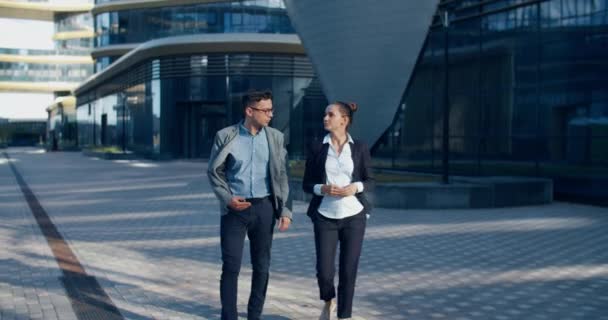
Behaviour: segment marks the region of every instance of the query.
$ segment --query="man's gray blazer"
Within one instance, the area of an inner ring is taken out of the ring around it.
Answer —
[[[269,148],[270,157],[269,161],[270,183],[272,194],[273,205],[276,218],[284,216],[292,219],[292,213],[286,206],[289,191],[288,178],[286,170],[287,152],[284,146],[284,139],[283,135],[280,131],[270,127],[265,127]],[[229,188],[225,172],[225,166],[226,160],[230,152],[230,146],[238,134],[240,124],[236,124],[225,128],[217,132],[214,141],[209,160],[208,171],[208,177],[213,190],[219,201],[221,214],[223,215],[228,213],[228,204],[231,200],[233,196]]]

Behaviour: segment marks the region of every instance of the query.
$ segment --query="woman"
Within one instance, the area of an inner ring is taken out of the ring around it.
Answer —
[[[351,318],[353,300],[358,263],[361,252],[366,223],[371,207],[364,195],[373,188],[373,179],[370,166],[370,154],[366,144],[358,140],[353,140],[347,131],[353,120],[353,114],[357,109],[356,104],[337,101],[327,106],[323,120],[325,130],[329,132],[321,143],[312,144],[307,157],[303,185],[304,192],[314,194],[306,214],[313,220],[317,261],[316,265],[320,299],[325,301],[319,320],[331,319],[336,305],[336,294],[334,284],[335,266],[335,258],[338,242],[340,245],[339,270],[339,280],[337,300],[337,314],[339,319],[347,319]]]

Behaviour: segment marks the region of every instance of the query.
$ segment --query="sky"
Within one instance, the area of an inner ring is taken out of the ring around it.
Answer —
[[[52,21],[39,21],[18,19],[0,18],[0,41],[0,48],[16,48],[39,49],[50,50],[54,49],[54,43],[52,38],[54,33],[54,25]]]
[[[0,18],[0,52],[2,48],[21,49],[30,49],[53,50],[54,44],[52,37],[54,33],[54,24],[50,21],[38,21],[15,19]],[[52,93],[17,93],[0,91],[0,118],[21,119],[47,119],[46,107],[55,101]],[[0,78],[0,82],[8,80]]]
[[[52,93],[22,93],[4,92],[0,91],[0,118],[17,119],[46,119],[47,117],[46,107],[47,107],[54,102],[54,97]]]

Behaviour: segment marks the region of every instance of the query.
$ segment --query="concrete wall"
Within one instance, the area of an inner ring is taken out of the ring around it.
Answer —
[[[337,100],[352,101],[358,103],[361,109],[357,112],[351,132],[356,137],[364,140],[371,145],[376,142],[392,121],[410,77],[423,44],[439,0],[386,0],[380,1],[358,0],[285,0],[288,13],[319,76],[327,97],[330,101]]]

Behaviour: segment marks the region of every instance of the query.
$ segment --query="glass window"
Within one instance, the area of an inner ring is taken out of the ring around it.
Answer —
[[[96,16],[97,27],[97,47],[125,43],[138,43],[162,37],[190,34],[205,33],[228,33],[237,32],[260,33],[278,33],[295,34],[285,8],[274,4],[268,5],[267,0],[261,3],[255,2],[248,3],[232,2],[209,3],[183,6],[127,10],[118,12],[103,13]]]
[[[208,157],[215,132],[227,125],[238,122],[242,117],[242,95],[252,87],[272,89],[276,111],[271,124],[285,133],[286,141],[294,155],[304,156],[306,144],[322,136],[322,113],[327,103],[318,80],[314,76],[310,62],[304,56],[292,57],[283,55],[213,54],[156,58],[148,63],[155,74],[154,78],[132,86],[121,92],[95,99],[91,102],[92,116],[87,113],[87,98],[94,94],[103,94],[133,79],[126,74],[120,75],[91,92],[77,96],[82,103],[77,114],[82,132],[79,136],[80,145],[109,145],[121,148],[124,142],[127,150],[158,157]],[[157,71],[164,68],[172,73],[170,78],[157,78],[164,73]],[[302,70],[310,70],[307,77]]]
[[[548,0],[529,5],[526,0],[486,1],[482,3],[481,35],[475,36],[474,18],[462,18],[450,25],[450,54],[450,167],[451,171],[466,174],[509,175],[535,175],[555,178],[555,190],[567,190],[560,179],[574,177],[590,185],[591,180],[608,178],[608,70],[604,66],[608,57],[607,0]],[[381,165],[431,172],[437,169],[441,153],[442,95],[444,76],[442,63],[443,31],[439,28],[432,29],[428,36],[426,49],[417,64],[407,91],[402,99],[402,109],[396,114],[394,122],[375,147],[374,162]],[[445,3],[458,9],[471,4],[467,1],[450,1]]]

